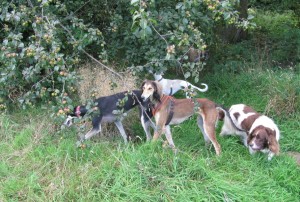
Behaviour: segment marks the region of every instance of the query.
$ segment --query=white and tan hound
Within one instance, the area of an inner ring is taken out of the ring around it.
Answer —
[[[173,80],[163,78],[162,75],[164,74],[154,73],[154,76],[155,80],[159,82],[162,86],[163,91],[162,89],[163,94],[169,95],[173,95],[180,90],[185,90],[186,92],[186,97],[188,98],[190,97],[188,91],[188,89],[191,89],[193,92],[195,89],[201,92],[205,92],[209,89],[208,88],[207,84],[201,83],[202,87],[203,86],[205,87],[202,89],[198,87],[193,85],[190,83],[186,81],[177,79]]]
[[[176,99],[170,96],[162,94],[162,86],[157,81],[145,80],[142,85],[142,93],[141,97],[144,102],[149,101],[152,105],[152,112],[155,118],[156,124],[156,129],[154,133],[153,140],[157,140],[164,132],[170,146],[175,147],[171,134],[170,125],[175,125],[180,123],[186,120],[194,114],[198,114],[197,123],[203,134],[205,141],[208,143],[212,142],[217,155],[220,155],[221,151],[221,147],[217,141],[215,133],[215,126],[218,119],[218,110],[216,109],[217,105],[213,102],[209,100],[204,98],[190,99]]]

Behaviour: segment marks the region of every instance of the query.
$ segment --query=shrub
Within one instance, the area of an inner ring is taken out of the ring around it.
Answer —
[[[38,102],[62,104],[67,111],[72,105],[69,95],[75,90],[74,85],[78,79],[74,69],[81,59],[82,51],[89,48],[91,44],[96,45],[99,54],[105,43],[101,32],[97,29],[92,28],[83,23],[83,21],[73,16],[70,18],[65,6],[58,1],[37,1],[40,3],[35,3],[25,1],[11,2],[1,2],[0,22],[3,26],[3,31],[0,35],[1,42],[0,59],[1,74],[0,81],[0,103],[3,109],[11,100],[16,106],[17,102],[23,106],[31,106]]]

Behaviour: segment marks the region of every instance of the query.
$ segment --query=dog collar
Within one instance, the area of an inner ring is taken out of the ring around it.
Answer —
[[[160,82],[163,78],[163,77],[159,79],[158,82]]]
[[[154,107],[152,106],[151,108],[153,116],[155,116],[156,112],[159,111],[159,110],[164,104],[165,103],[169,100],[172,100],[172,102],[174,98],[172,96],[164,95],[163,96],[161,99],[161,102],[157,105]]]
[[[170,97],[173,93],[173,88],[171,86],[170,91],[170,95],[169,93]]]
[[[80,106],[77,106],[76,109],[75,113],[77,117],[80,117],[81,111],[80,110]]]

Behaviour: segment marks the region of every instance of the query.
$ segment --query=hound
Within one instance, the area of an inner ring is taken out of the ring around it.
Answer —
[[[184,89],[185,91],[189,89],[190,87],[193,91],[195,89],[201,92],[205,92],[209,89],[208,88],[207,84],[201,83],[204,87],[205,88],[201,89],[200,88],[195,86],[188,82],[183,80],[176,80],[164,79],[162,76],[162,74],[156,73],[154,73],[154,77],[156,81],[157,81],[162,85],[163,93],[164,94],[169,95],[173,95],[178,91]],[[189,98],[188,92],[186,92],[186,97]]]
[[[214,148],[217,155],[220,155],[221,151],[221,147],[217,141],[215,133],[215,126],[218,119],[218,110],[216,109],[217,105],[213,102],[207,99],[201,98],[195,99],[196,103],[191,99],[176,99],[170,96],[163,94],[162,87],[160,83],[156,81],[147,80],[142,83],[142,93],[141,97],[144,102],[150,102],[152,109],[153,116],[155,117],[156,127],[153,138],[154,141],[160,137],[162,133],[165,133],[166,138],[170,146],[174,148],[175,146],[171,134],[170,125],[176,125],[186,120],[194,114],[198,114],[197,123],[205,139],[206,143],[212,142]]]
[[[86,140],[90,138],[101,131],[101,123],[107,122],[110,123],[114,122],[123,138],[125,143],[127,143],[127,136],[125,132],[124,128],[122,124],[122,117],[118,117],[114,112],[116,110],[121,110],[128,111],[137,106],[140,106],[140,117],[141,123],[146,134],[147,141],[151,140],[150,128],[151,124],[150,120],[152,116],[151,109],[143,109],[148,105],[142,101],[141,96],[142,92],[138,90],[135,90],[131,92],[127,91],[108,96],[99,98],[95,100],[95,104],[96,103],[99,110],[99,114],[92,118],[92,129],[80,139],[79,144]],[[74,108],[73,113],[69,114],[67,118],[64,123],[67,127],[72,125],[72,119],[84,116],[88,111],[85,106],[78,106]],[[123,106],[119,106],[118,102],[123,99],[124,99],[127,94],[128,97]],[[142,102],[143,106],[139,105]]]
[[[243,142],[245,146],[249,148],[250,154],[260,151],[268,154],[268,160],[271,160],[273,156],[279,154],[279,144],[280,132],[277,126],[272,119],[266,116],[260,114],[255,111],[250,107],[243,104],[235,104],[237,105],[232,105],[228,111],[223,109],[219,112],[221,121],[223,118],[224,122],[222,127],[220,136],[234,134],[241,136]]]

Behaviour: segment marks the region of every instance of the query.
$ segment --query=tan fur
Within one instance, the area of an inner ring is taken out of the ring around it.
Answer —
[[[165,125],[167,121],[169,114],[169,102],[164,103],[156,113],[155,118],[157,130],[156,128],[153,138],[154,141],[160,137],[162,133],[165,133],[168,142],[171,147],[175,147],[173,142],[171,133],[169,125],[174,125],[179,124],[184,121],[190,117],[194,114],[198,114],[198,125],[202,132],[206,142],[212,142],[215,149],[217,155],[220,155],[221,151],[221,147],[217,141],[215,133],[215,126],[218,119],[218,111],[215,103],[207,99],[201,98],[195,99],[198,103],[196,106],[199,105],[198,109],[195,110],[195,106],[192,99],[174,99],[174,113],[172,119],[168,125]],[[156,99],[154,95],[158,94],[160,99],[163,97],[161,85],[157,81],[152,81],[146,80],[142,85],[143,95],[142,93],[142,98],[149,99],[154,105],[156,108],[160,103],[160,101]],[[203,120],[203,124],[201,124],[201,120]]]

